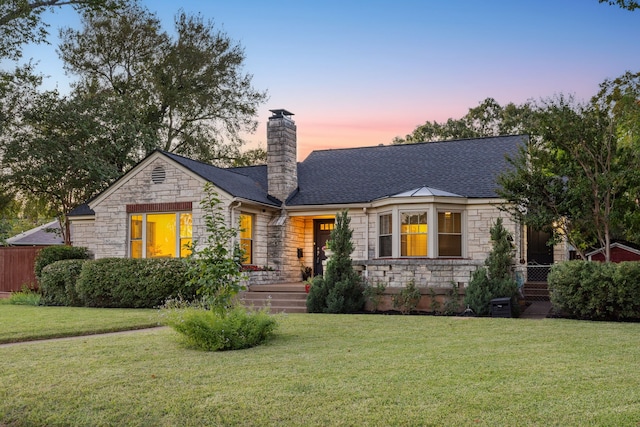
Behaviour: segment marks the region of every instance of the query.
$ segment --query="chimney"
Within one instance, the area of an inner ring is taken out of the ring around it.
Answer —
[[[298,187],[297,170],[297,145],[296,126],[294,121],[290,117],[294,114],[284,109],[269,110],[274,114],[269,118],[267,126],[267,166],[268,192],[271,196],[275,197],[284,203],[289,195]]]

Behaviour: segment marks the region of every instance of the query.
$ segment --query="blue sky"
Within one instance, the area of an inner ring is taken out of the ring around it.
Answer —
[[[404,136],[426,121],[459,118],[485,98],[492,97],[502,104],[550,97],[557,93],[573,94],[584,101],[597,92],[599,84],[606,78],[614,78],[628,71],[640,71],[640,11],[631,12],[593,0],[449,0],[341,1],[189,0],[142,0],[143,4],[157,13],[168,30],[173,28],[173,18],[180,7],[188,13],[200,13],[244,47],[246,56],[245,72],[252,74],[255,88],[268,91],[269,99],[261,108],[257,133],[247,137],[251,147],[266,145],[266,123],[270,109],[284,108],[294,113],[298,129],[298,156],[301,161],[313,149],[389,144],[394,136]],[[68,83],[55,53],[56,38],[52,36],[53,45],[27,49],[24,56],[39,60],[41,68],[49,77],[47,84],[65,90]],[[61,10],[50,17],[53,35],[62,26],[77,26],[79,22],[73,12]]]

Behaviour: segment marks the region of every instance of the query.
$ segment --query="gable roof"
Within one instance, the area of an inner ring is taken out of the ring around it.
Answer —
[[[39,246],[60,245],[64,244],[61,234],[60,225],[57,219],[51,222],[26,231],[10,238],[6,239],[7,243],[12,246]]]
[[[516,157],[519,148],[527,142],[527,136],[517,135],[423,143],[314,151],[302,162],[298,163],[298,188],[287,198],[286,205],[293,206],[364,203],[389,197],[437,196],[475,198],[496,198],[496,177],[508,168],[507,156]],[[158,149],[155,153],[160,153],[207,181],[211,182],[232,196],[276,207],[281,206],[282,202],[267,194],[267,165],[229,168],[221,168]],[[78,207],[68,215],[92,215],[93,211],[86,204]]]
[[[281,202],[267,194],[267,190],[266,165],[262,166],[263,171],[258,167],[231,168],[227,169],[221,168],[161,150],[160,152],[206,180],[214,184],[226,192],[233,196],[260,203],[275,206],[280,206]]]
[[[519,147],[526,142],[527,136],[518,135],[437,142],[344,149],[313,151],[298,167],[298,180],[299,188],[287,201],[287,205],[314,205],[368,202],[426,187],[434,194],[441,192],[469,198],[496,198],[496,177],[508,167],[506,156],[516,157]]]

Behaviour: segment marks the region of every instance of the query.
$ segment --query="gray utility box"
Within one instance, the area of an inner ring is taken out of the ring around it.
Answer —
[[[506,297],[504,298],[496,298],[491,300],[491,313],[492,317],[503,318],[512,318],[511,309],[511,298]]]

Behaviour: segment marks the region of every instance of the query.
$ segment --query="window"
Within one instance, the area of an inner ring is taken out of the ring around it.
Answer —
[[[428,237],[428,233],[427,216],[426,212],[403,212],[401,215],[401,256],[428,256],[428,247],[427,243]]]
[[[392,256],[392,214],[384,214],[379,216],[379,257],[388,257]]]
[[[461,213],[457,212],[447,212],[438,212],[438,255],[442,257],[462,257],[462,241],[461,218]]]
[[[253,264],[253,215],[247,214],[240,214],[239,217],[240,239],[240,244],[241,248],[245,251],[245,255],[242,264]]]
[[[191,252],[189,246],[192,241],[192,214],[184,211],[179,213],[138,213],[130,216],[130,257],[135,258],[160,258],[187,257]]]

